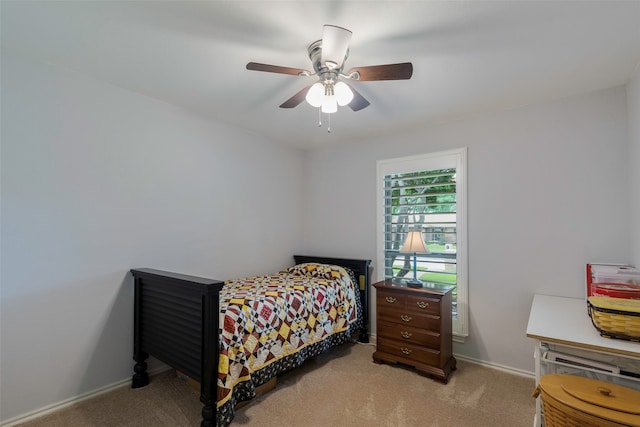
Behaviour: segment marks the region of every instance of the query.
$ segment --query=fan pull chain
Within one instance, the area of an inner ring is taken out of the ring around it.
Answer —
[[[318,108],[318,127],[322,127],[322,112],[321,108]],[[327,119],[328,125],[327,132],[330,133],[331,133],[331,113],[327,114]]]

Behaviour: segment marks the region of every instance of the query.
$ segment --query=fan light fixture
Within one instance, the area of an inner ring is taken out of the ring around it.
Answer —
[[[305,97],[306,101],[312,106],[320,109],[320,113],[331,114],[337,112],[338,106],[346,106],[353,100],[354,96],[353,90],[345,83],[337,80],[348,53],[348,49],[352,34],[349,30],[333,25],[324,25],[323,30],[323,38],[311,45],[309,49],[310,57],[314,63],[314,68],[321,79],[310,87]]]
[[[317,108],[321,108],[322,113],[330,114],[336,112],[338,106],[346,106],[352,101],[354,96],[353,92],[346,83],[340,81],[334,84],[332,81],[327,81],[323,82],[317,82],[310,87],[305,97],[306,101],[312,106]]]

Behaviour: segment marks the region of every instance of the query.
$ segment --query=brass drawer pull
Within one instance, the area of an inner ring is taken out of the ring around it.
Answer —
[[[400,333],[403,338],[408,339],[412,337],[412,334],[408,332],[404,331],[401,331]]]
[[[404,347],[401,347],[400,349],[402,353],[406,355],[409,355],[413,352],[409,349]]]
[[[412,317],[404,315],[402,315],[400,316],[401,320],[402,320],[406,322],[410,322],[412,319]]]
[[[396,302],[397,300],[396,298],[389,296],[388,295],[385,299],[388,303],[392,304]]]
[[[418,307],[422,309],[424,309],[428,307],[429,305],[429,303],[422,301],[418,301],[417,304]]]

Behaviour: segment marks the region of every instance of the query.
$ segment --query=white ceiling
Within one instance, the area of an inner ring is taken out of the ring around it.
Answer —
[[[201,115],[251,131],[279,143],[305,148],[348,142],[412,127],[485,111],[498,110],[625,84],[630,79],[640,60],[640,1],[530,1],[217,1],[137,1],[121,2],[73,1],[0,1],[2,50],[33,57],[187,109]],[[351,83],[372,105],[356,113],[343,106],[332,118],[332,132],[318,126],[318,110],[304,103],[293,109],[281,109],[277,106],[314,80],[309,78],[245,70],[246,63],[251,61],[312,70],[307,54],[308,45],[321,37],[323,24],[335,24],[352,30],[353,35],[345,68],[411,61],[415,69],[411,80]]]

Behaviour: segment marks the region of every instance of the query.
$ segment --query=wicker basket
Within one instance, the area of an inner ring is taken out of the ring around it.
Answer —
[[[534,392],[533,397],[541,396],[544,423],[545,427],[614,427],[627,426],[640,427],[640,392],[629,388],[592,379],[578,376],[562,374],[550,374],[541,377],[540,384]]]
[[[588,308],[589,314],[595,327],[600,333],[604,337],[614,338],[640,342],[640,300],[617,298],[598,296],[590,296],[588,299]]]

